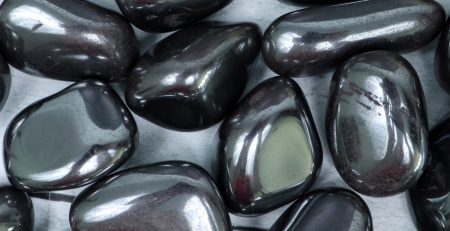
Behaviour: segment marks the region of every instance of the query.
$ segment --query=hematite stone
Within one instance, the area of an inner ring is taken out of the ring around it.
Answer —
[[[164,163],[125,170],[112,175],[88,188],[79,195],[71,206],[70,219],[72,230],[96,231],[121,230],[146,231],[148,230],[159,231],[174,230],[231,231],[231,225],[228,214],[218,191],[207,173],[194,165],[181,162],[168,162]]]
[[[437,47],[436,54],[436,76],[438,81],[443,88],[450,94],[450,55],[449,51],[450,45],[450,17],[442,31],[440,39]]]
[[[114,12],[104,9],[86,1],[74,0],[4,0],[0,8],[0,49],[8,62],[16,68],[28,73],[63,80],[80,80],[90,78],[96,78],[108,81],[116,81],[126,77],[137,59],[137,41],[130,25],[122,16]]]
[[[360,0],[282,0],[287,2],[298,3],[316,5],[322,5],[329,4],[329,5],[341,3],[353,2],[358,1],[362,1]]]
[[[4,59],[0,54],[0,112],[6,101],[8,97],[11,83],[11,76],[8,64],[7,64]]]
[[[0,230],[9,231],[32,231],[34,224],[34,214],[32,202],[27,193],[11,187],[4,187],[0,189]]]
[[[448,117],[433,129],[430,134],[430,158],[424,173],[415,186],[411,188],[410,193],[411,199],[418,223],[419,229],[425,231],[441,231],[450,229],[450,142],[450,117]]]
[[[13,119],[5,135],[4,150],[6,171],[11,182],[18,188],[30,191],[45,191],[67,189],[81,186],[89,183],[111,172],[119,166],[133,153],[138,141],[138,135],[137,126],[131,114],[123,103],[113,90],[102,82],[94,80],[86,80],[74,84],[67,88],[47,98],[41,100],[27,107]]]
[[[230,3],[233,0],[161,0],[157,1],[153,0],[116,0],[116,1],[124,15],[135,25],[142,30],[150,32],[166,32],[178,29],[193,23],[206,17],[221,9]]]
[[[243,92],[248,78],[248,67],[256,59],[260,45],[260,32],[257,25],[249,23],[226,25],[216,22],[209,22],[195,25],[178,31],[160,42],[143,56],[134,69],[129,79],[126,91],[126,98],[128,106],[139,115],[163,127],[178,130],[200,130],[211,126],[223,119],[235,105]]]
[[[311,230],[318,231],[372,231],[372,220],[370,211],[366,203],[356,194],[346,189],[332,188],[330,189],[322,189],[313,191],[306,194],[299,198],[278,220],[272,227],[270,231],[290,231],[294,230],[303,231]]]
[[[263,41],[263,55],[267,64],[272,70],[281,75],[297,75],[302,73],[326,69],[341,62],[350,57],[365,51],[381,49],[394,50],[413,50],[419,48],[433,40],[438,34],[445,20],[445,13],[442,7],[434,1],[412,0],[396,0],[394,4],[392,0],[371,0],[339,5],[315,7],[292,12],[277,19],[268,29],[265,33]]]
[[[307,102],[300,88],[292,79],[283,77],[275,77],[262,82],[245,97],[234,112],[224,121],[219,131],[221,163],[222,186],[229,210],[236,213],[245,214],[256,214],[266,212],[295,200],[299,195],[307,190],[313,182],[318,174],[322,161],[322,150],[319,137]]]
[[[385,51],[375,51],[361,54],[354,57],[342,64],[335,73],[331,83],[326,125],[329,146],[338,172],[351,187],[360,193],[371,196],[387,196],[403,192],[416,183],[422,173],[428,154],[428,133],[425,104],[422,87],[416,72],[407,60],[396,54]]]

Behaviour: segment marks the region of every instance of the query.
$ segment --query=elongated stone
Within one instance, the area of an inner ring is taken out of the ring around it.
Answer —
[[[372,220],[370,210],[364,201],[356,194],[349,190],[336,188],[323,189],[312,191],[302,196],[287,210],[282,215],[272,227],[270,231],[283,231],[302,230],[327,231],[331,229],[335,231],[372,231]]]
[[[116,1],[126,18],[139,28],[145,31],[152,32],[166,32],[182,28],[206,17],[221,9],[230,3],[233,0],[164,0],[160,1],[150,0],[116,0]]]
[[[329,146],[338,172],[351,187],[362,194],[373,196],[387,196],[403,192],[416,183],[422,173],[428,154],[428,134],[425,105],[422,87],[416,72],[407,60],[396,54],[385,51],[375,51],[357,55],[341,65],[335,73],[331,83],[326,125]]]
[[[163,127],[179,130],[199,130],[209,127],[223,119],[237,102],[245,87],[248,77],[248,67],[256,59],[260,45],[260,32],[258,26],[254,24],[246,23],[227,25],[215,22],[208,22],[195,25],[177,32],[160,42],[143,56],[134,69],[129,79],[126,91],[126,98],[128,106],[139,115]]]
[[[418,182],[410,191],[411,200],[416,216],[418,223],[419,230],[427,231],[450,230],[450,174],[449,170],[450,166],[450,117],[448,117],[433,129],[430,134],[430,158],[427,164],[426,170]]]
[[[438,81],[444,90],[445,89],[450,95],[450,52],[449,54],[450,48],[450,18],[449,18],[442,31],[440,39],[437,47],[436,54],[436,76]]]
[[[27,107],[16,116],[10,124],[5,136],[4,148],[5,164],[9,179],[18,188],[30,191],[46,191],[68,189],[82,186],[102,177],[116,169],[133,153],[138,141],[138,133],[136,124],[131,114],[123,103],[113,90],[102,82],[94,80],[86,80],[74,84],[63,90],[49,97],[43,99]]]
[[[74,0],[4,0],[0,8],[0,49],[9,63],[16,68],[28,73],[63,80],[80,80],[90,78],[96,78],[108,81],[116,81],[126,77],[137,59],[137,41],[130,25],[117,13],[104,9],[86,1]]]
[[[434,1],[412,0],[396,0],[394,5],[390,0],[378,0],[374,1],[363,1],[347,4],[309,8],[295,11],[280,17],[269,27],[265,33],[263,41],[263,55],[268,66],[278,74],[291,76],[309,72],[326,69],[337,64],[357,54],[367,51],[380,49],[389,50],[413,50],[419,48],[433,40],[438,34],[445,20],[445,13],[441,6]]]
[[[315,5],[335,4],[342,3],[358,1],[361,1],[359,0],[284,0],[284,1],[296,3],[301,3]]]
[[[71,206],[70,217],[72,230],[96,231],[101,230],[124,230],[143,231],[152,230],[156,231],[177,230],[227,231],[231,229],[229,217],[219,193],[208,174],[196,166],[181,162],[167,162],[159,164],[134,168],[122,171],[110,176],[88,188],[79,195]]]
[[[34,224],[34,214],[32,202],[28,195],[24,192],[11,187],[4,187],[0,189],[0,230],[9,231],[32,231]]]
[[[262,82],[245,97],[234,112],[223,122],[219,132],[221,161],[223,170],[220,171],[222,175],[222,186],[229,210],[236,213],[245,214],[254,214],[263,213],[293,201],[310,187],[318,174],[322,161],[322,151],[319,137],[307,102],[299,86],[291,78],[275,77]]]
[[[0,54],[0,112],[6,102],[7,99],[9,94],[11,82],[11,76],[8,64],[7,64],[4,59]]]

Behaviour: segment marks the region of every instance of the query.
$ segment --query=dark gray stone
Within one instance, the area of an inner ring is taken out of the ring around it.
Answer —
[[[11,123],[5,135],[4,149],[6,168],[10,181],[18,188],[30,191],[46,191],[67,189],[81,186],[92,182],[106,175],[116,169],[133,153],[138,141],[138,135],[137,126],[131,114],[121,100],[111,88],[102,82],[94,80],[86,80],[74,84],[67,88],[49,97],[43,99],[27,107],[16,116]]]
[[[222,186],[229,210],[236,213],[245,214],[253,214],[264,213],[293,201],[311,186],[319,172],[322,161],[322,150],[320,140],[307,102],[300,88],[292,79],[283,77],[276,77],[266,80],[254,88],[241,102],[236,109],[223,123],[219,131],[221,163]]]
[[[331,83],[326,125],[329,146],[338,172],[351,187],[360,193],[371,196],[387,196],[403,192],[416,183],[423,171],[428,154],[428,131],[425,104],[422,87],[416,72],[406,59],[396,54],[385,51],[375,51],[357,55],[341,65],[335,73]]]

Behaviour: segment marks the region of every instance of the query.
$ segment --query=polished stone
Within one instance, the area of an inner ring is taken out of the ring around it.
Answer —
[[[0,8],[0,49],[9,63],[16,68],[30,74],[63,80],[80,80],[90,78],[95,78],[107,81],[117,81],[127,77],[137,58],[137,51],[138,45],[131,26],[122,16],[116,13],[102,8],[86,1],[74,0],[4,0]]]
[[[333,157],[336,168],[345,181],[354,189],[363,194],[371,196],[387,196],[403,192],[416,183],[422,173],[428,154],[428,135],[426,111],[422,87],[416,72],[406,59],[396,54],[385,51],[374,51],[358,55],[343,63],[336,71],[332,79],[326,123],[329,147]]]
[[[450,17],[442,31],[440,39],[437,47],[436,54],[436,76],[438,81],[444,90],[446,90],[450,95]]]
[[[349,190],[336,188],[330,189],[323,189],[312,191],[302,196],[287,210],[283,213],[270,230],[275,231],[327,231],[331,230],[336,231],[373,231],[371,214],[369,209],[365,202],[356,194]]]
[[[362,1],[360,0],[282,0],[280,1],[287,2],[298,3],[312,5],[323,5],[327,4],[331,5],[332,4],[345,3],[349,2]]]
[[[126,98],[128,106],[139,115],[163,127],[178,130],[199,130],[212,126],[224,118],[235,105],[243,92],[248,78],[248,68],[256,58],[260,48],[260,32],[257,25],[249,23],[227,25],[216,22],[209,22],[195,25],[178,31],[160,42],[144,55],[133,70],[128,82],[126,93]]]
[[[11,187],[2,187],[0,190],[0,230],[5,231],[32,231],[34,224],[34,214],[32,202],[27,193]]]
[[[299,86],[292,79],[283,77],[277,77],[266,80],[254,88],[241,102],[236,109],[223,123],[219,132],[220,143],[219,148],[221,163],[221,180],[224,196],[230,211],[241,214],[254,214],[263,213],[288,203],[294,200],[311,186],[318,174],[322,161],[322,150],[320,141],[308,104]]]
[[[74,84],[63,90],[53,95],[43,99],[27,107],[16,116],[11,123],[5,135],[4,150],[6,171],[11,182],[18,188],[30,191],[45,191],[58,190],[78,187],[92,182],[106,175],[116,169],[133,153],[138,141],[137,125],[125,105],[111,88],[98,80],[85,80]]]
[[[174,230],[201,231],[228,231],[232,229],[228,214],[218,191],[208,174],[196,166],[182,162],[167,162],[153,165],[138,167],[122,171],[108,177],[82,192],[73,203],[70,212],[70,219],[72,230],[96,231],[103,230],[122,230],[145,231],[149,230],[158,231]]]
[[[421,47],[433,40],[438,34],[445,19],[445,13],[442,7],[434,1],[412,0],[396,0],[394,4],[392,0],[375,0],[328,6],[322,6],[299,10],[282,16],[272,23],[265,33],[263,41],[263,55],[267,65],[274,71],[281,75],[290,76],[326,70],[357,54],[367,51],[380,49],[389,50],[413,50]]]
[[[11,76],[8,64],[6,62],[2,56],[0,54],[0,112],[6,102],[7,99],[9,94],[11,83]]]
[[[126,18],[139,28],[145,31],[152,32],[167,32],[182,28],[206,17],[218,11],[230,3],[233,0],[116,0],[116,1]]]
[[[434,128],[430,134],[430,158],[427,164],[425,172],[414,187],[410,191],[411,201],[417,218],[419,230],[428,231],[437,231],[450,230],[450,143],[450,117],[448,117]]]

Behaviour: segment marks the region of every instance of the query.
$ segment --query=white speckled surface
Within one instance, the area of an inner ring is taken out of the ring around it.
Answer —
[[[184,160],[196,163],[204,167],[210,172],[216,169],[214,165],[216,156],[213,151],[215,138],[218,125],[204,131],[192,133],[183,133],[166,130],[150,123],[136,116],[140,131],[140,145],[136,153],[122,168],[151,163],[166,160]],[[320,176],[313,187],[336,186],[347,187],[334,168],[326,143],[324,125],[329,83],[332,72],[309,78],[296,79],[305,93],[310,105],[324,148],[324,161]],[[33,102],[56,92],[69,85],[71,83],[30,76],[12,68],[12,87],[9,98],[4,108],[0,113],[0,134],[4,134],[9,121],[21,110]],[[426,97],[430,127],[434,126],[436,122],[450,112],[450,97],[438,85],[434,77],[434,59],[435,41],[419,51],[403,55],[412,63],[420,76]],[[234,0],[230,5],[209,18],[232,22],[249,21],[259,23],[263,32],[276,17],[302,7],[286,4],[277,0]],[[377,198],[363,197],[370,207],[374,223],[374,230],[379,231],[391,230],[395,231],[399,230],[412,231],[416,229],[406,193],[395,196],[384,198]],[[34,198],[36,221],[35,230],[65,231],[70,229],[68,217],[70,204],[65,202],[55,202]],[[235,224],[251,227],[268,228],[284,209],[283,208],[260,217],[246,218],[231,217]],[[265,66],[261,57],[252,73],[250,82],[247,90],[252,88],[256,83],[276,75]],[[148,34],[141,31],[136,31],[141,42],[141,50],[144,51],[167,34]],[[109,8],[118,11],[114,0],[89,0]],[[0,158],[0,186],[9,184],[4,171],[3,158]],[[437,0],[445,7],[448,16],[450,10],[450,0]],[[59,192],[75,196],[81,189]],[[4,144],[0,142],[0,150]]]

